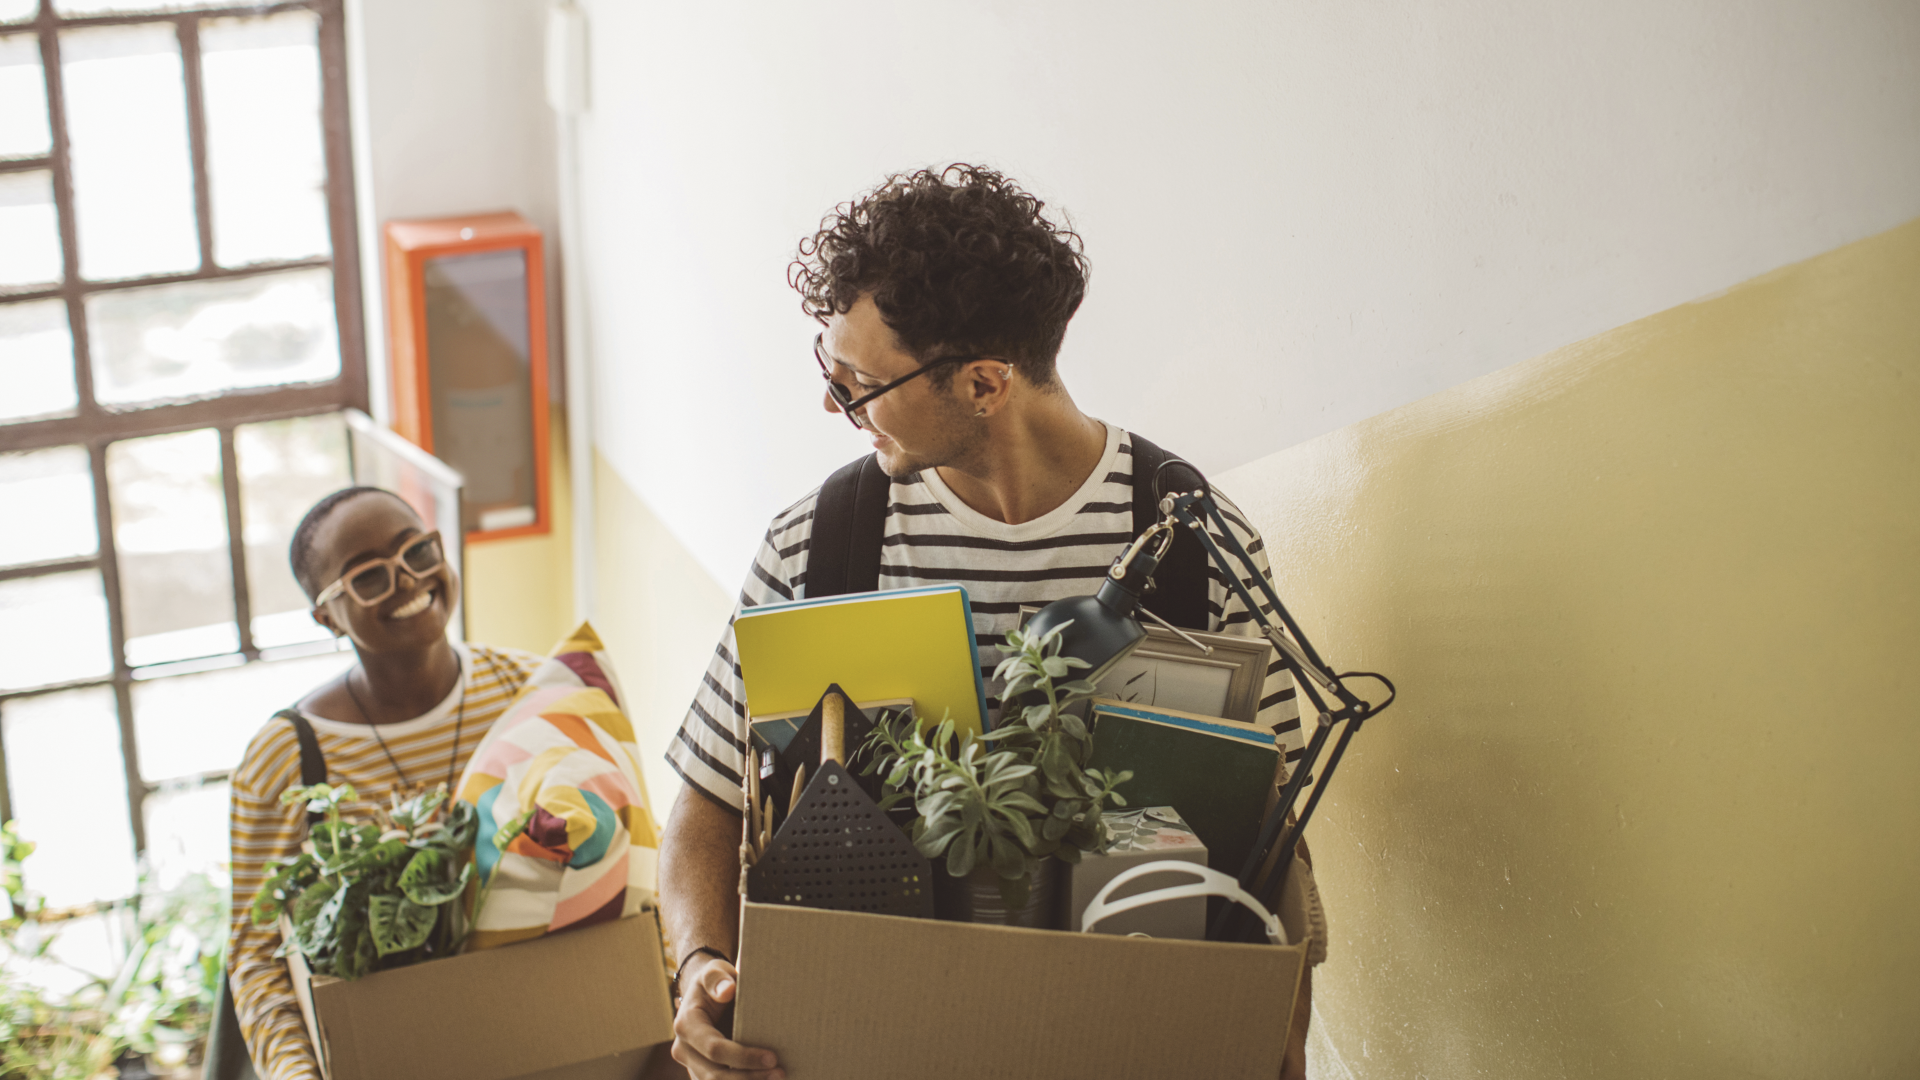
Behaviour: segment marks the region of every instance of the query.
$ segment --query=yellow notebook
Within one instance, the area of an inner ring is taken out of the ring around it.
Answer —
[[[977,733],[984,729],[986,706],[967,593],[958,584],[855,594],[760,606],[741,612],[733,625],[749,713],[757,717],[811,709],[830,683],[838,683],[853,701],[910,698],[924,727],[950,714],[958,731]]]

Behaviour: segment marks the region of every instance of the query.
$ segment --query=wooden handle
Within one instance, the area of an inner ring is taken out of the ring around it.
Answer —
[[[837,693],[830,692],[823,698],[822,723],[822,764],[831,761],[845,765],[845,744],[844,699]]]

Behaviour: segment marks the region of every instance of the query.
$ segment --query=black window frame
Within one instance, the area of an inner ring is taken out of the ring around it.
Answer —
[[[10,700],[109,684],[114,691],[135,856],[146,852],[145,799],[158,788],[225,781],[230,770],[147,781],[140,770],[131,691],[137,677],[162,677],[254,662],[262,655],[254,641],[234,430],[240,425],[367,408],[368,384],[358,226],[350,135],[343,0],[310,0],[252,5],[232,4],[66,18],[54,11],[53,0],[43,0],[34,19],[0,25],[0,37],[37,33],[52,139],[49,153],[43,157],[0,160],[0,173],[51,170],[64,272],[59,286],[0,290],[0,306],[55,298],[64,301],[72,335],[78,406],[72,416],[0,423],[0,453],[83,445],[90,459],[98,546],[94,555],[0,568],[0,582],[86,569],[99,571],[106,599],[113,668],[104,676],[0,691],[0,714]],[[66,29],[171,23],[180,43],[200,264],[195,271],[104,281],[81,280],[58,33]],[[331,252],[328,256],[225,268],[215,265],[199,37],[201,19],[255,17],[302,10],[317,14],[323,144]],[[300,268],[330,268],[341,364],[339,376],[326,382],[228,390],[215,396],[106,408],[94,400],[85,298],[105,292],[203,280],[236,280]],[[107,468],[107,447],[120,440],[214,428],[219,438],[238,651],[218,657],[138,670],[127,664],[125,623]],[[0,821],[12,818],[4,737],[0,735]]]

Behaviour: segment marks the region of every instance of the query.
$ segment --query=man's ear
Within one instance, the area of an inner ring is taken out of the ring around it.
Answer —
[[[988,416],[1004,407],[1012,394],[1012,364],[999,358],[971,362],[962,374],[964,402],[976,416]]]

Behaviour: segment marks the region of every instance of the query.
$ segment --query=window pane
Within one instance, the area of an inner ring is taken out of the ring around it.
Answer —
[[[319,267],[230,280],[189,282],[93,294],[86,299],[96,399],[103,404],[120,405],[208,395],[236,388],[323,381],[339,376],[340,360],[334,319],[331,271]]]
[[[0,641],[7,644],[0,651],[0,689],[19,689],[111,674],[112,666],[106,599],[98,571],[77,571],[0,582]]]
[[[151,877],[150,886],[165,890],[177,887],[188,874],[202,873],[223,889],[229,884],[230,843],[229,824],[230,784],[221,782],[211,784],[161,788],[150,793],[143,802],[147,833],[147,864]]]
[[[7,391],[0,394],[0,421],[74,414],[78,401],[74,369],[72,337],[68,323],[66,303],[59,299],[0,305],[0,383]]]
[[[137,666],[230,652],[238,648],[218,435],[211,429],[116,442],[107,451],[108,482],[119,568],[128,665]]]
[[[0,37],[0,158],[27,158],[50,154],[51,141],[38,34],[18,33]],[[13,14],[7,0],[0,0],[0,22]],[[21,15],[31,17],[30,8]]]
[[[61,281],[63,261],[50,171],[36,170],[9,174],[0,173],[0,288],[53,284]]]
[[[231,0],[53,0],[54,10],[63,16],[71,18],[115,13],[188,10],[238,6]]]
[[[308,11],[294,11],[267,17],[204,20],[200,25],[215,259],[222,266],[324,255],[330,252],[321,123],[321,78],[317,46],[318,16]]]
[[[100,687],[7,701],[0,705],[0,729],[5,740],[9,793],[22,836],[38,845],[25,863],[23,873],[27,887],[44,895],[51,906],[68,906],[129,896],[134,892],[136,877],[125,776],[113,691]]]
[[[84,448],[70,446],[27,452],[0,454],[0,507],[31,507],[32,528],[0,528],[0,567],[89,555],[97,551],[97,530],[89,455]]]
[[[329,634],[309,617],[309,601],[291,572],[288,549],[294,531],[309,507],[327,494],[351,484],[345,420],[337,413],[237,427],[235,435],[240,480],[253,637],[261,649],[328,638]]]
[[[0,0],[0,22],[12,22],[29,20],[37,14],[38,8],[38,0]]]
[[[177,36],[171,23],[155,23],[65,31],[60,40],[81,274],[94,280],[193,270],[200,266],[192,176],[188,154],[184,83]]]
[[[235,668],[135,682],[132,687],[137,740],[142,772],[148,780],[159,781],[237,767],[249,739],[266,724],[277,710],[289,707],[315,687],[340,673],[355,661],[351,651],[290,660],[258,662]]]
[[[465,530],[504,528],[534,523],[535,470],[530,393],[530,336],[525,252],[514,250],[428,259],[424,270],[426,331],[432,394],[433,453],[465,477],[463,512]]]

